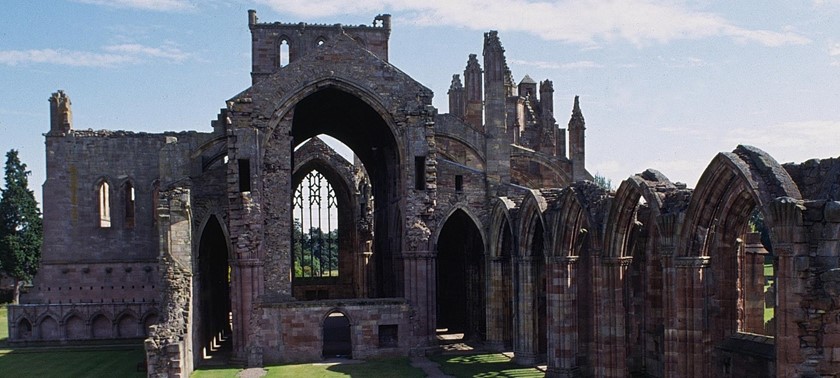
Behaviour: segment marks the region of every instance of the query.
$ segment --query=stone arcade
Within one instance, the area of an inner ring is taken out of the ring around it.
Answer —
[[[568,100],[572,110],[567,130],[556,124],[552,82],[524,78],[516,85],[496,31],[485,33],[483,56],[469,55],[463,75],[452,76],[448,114],[439,114],[432,105],[433,92],[388,63],[390,15],[377,16],[371,26],[263,23],[249,10],[252,39],[252,86],[228,100],[209,132],[140,133],[73,129],[70,98],[60,90],[50,98],[51,126],[46,136],[47,179],[44,185],[44,239],[42,267],[22,305],[10,306],[9,325],[11,343],[78,342],[93,339],[144,337],[150,376],[188,376],[212,344],[229,337],[233,358],[250,366],[281,362],[320,360],[324,355],[350,355],[355,358],[429,353],[438,347],[438,328],[494,350],[512,350],[518,364],[548,364],[547,376],[652,377],[835,376],[840,368],[840,159],[828,159],[781,165],[759,149],[743,145],[713,158],[693,191],[652,169],[629,177],[612,193],[595,185],[585,167],[584,118],[577,98]],[[347,161],[316,136],[324,134],[338,139],[354,151],[354,162]],[[763,219],[769,240],[750,233],[751,218]],[[772,263],[774,278],[765,282],[765,260]],[[765,323],[765,308],[774,309],[775,318]]]

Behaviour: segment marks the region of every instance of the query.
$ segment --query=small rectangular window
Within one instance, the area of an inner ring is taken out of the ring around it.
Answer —
[[[425,170],[426,166],[425,161],[426,160],[425,156],[415,156],[415,190],[425,190]]]
[[[456,192],[462,192],[463,190],[463,176],[461,175],[456,175],[455,178],[455,188]]]
[[[378,329],[379,341],[379,348],[389,348],[398,347],[398,325],[379,325]]]
[[[238,159],[239,171],[239,192],[247,192],[251,191],[251,182],[250,163],[250,159]]]

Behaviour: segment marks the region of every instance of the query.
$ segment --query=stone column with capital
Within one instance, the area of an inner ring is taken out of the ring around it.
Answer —
[[[404,271],[404,277],[405,297],[414,310],[413,319],[411,319],[413,339],[410,345],[410,353],[415,354],[424,354],[430,348],[437,345],[435,329],[436,315],[436,254],[432,251],[422,250],[424,251],[403,251],[402,256]]]
[[[504,323],[513,321],[507,315],[506,309],[513,303],[504,303],[504,301],[510,301],[510,295],[504,292],[510,289],[509,282],[504,282],[507,280],[513,280],[511,276],[504,273],[506,264],[511,264],[508,256],[493,257],[488,263],[487,298],[486,314],[487,324],[487,332],[485,345],[489,350],[498,351],[504,351],[506,343],[511,340],[506,340],[505,328],[511,326]]]
[[[574,377],[579,375],[579,370],[576,364],[576,356],[578,345],[576,301],[577,293],[577,285],[575,277],[575,269],[578,260],[578,256],[559,257],[555,256],[548,259],[548,271],[550,283],[548,290],[548,305],[549,313],[553,315],[548,317],[548,332],[549,332],[547,377]]]
[[[536,364],[538,359],[536,347],[537,340],[535,318],[534,312],[536,305],[536,301],[534,289],[534,276],[533,267],[535,258],[530,256],[516,258],[516,268],[518,272],[517,289],[515,290],[514,333],[514,361],[521,365],[532,365]]]
[[[596,256],[594,265],[595,273],[595,283],[594,287],[597,294],[595,302],[595,346],[596,352],[593,358],[596,377],[623,377],[627,375],[626,362],[625,321],[624,316],[626,312],[623,299],[623,280],[626,269],[632,261],[632,257],[616,257]]]
[[[703,279],[705,271],[709,266],[709,256],[680,256],[674,258],[676,288],[674,301],[675,307],[676,326],[673,331],[677,341],[672,345],[677,356],[676,376],[685,377],[710,377],[709,365],[710,351],[710,336],[708,330],[704,328],[704,291]]]

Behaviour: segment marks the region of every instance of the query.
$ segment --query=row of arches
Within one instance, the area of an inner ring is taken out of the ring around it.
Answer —
[[[24,315],[15,321],[15,329],[17,340],[22,341],[82,340],[93,339],[131,338],[146,337],[150,326],[157,323],[158,319],[157,313],[150,312],[140,316],[127,309],[111,319],[106,314],[99,312],[88,317],[76,312],[71,312],[60,318],[46,313],[33,321]]]
[[[802,198],[793,180],[769,155],[753,147],[739,146],[734,152],[719,154],[711,163],[693,192],[652,169],[629,178],[614,192],[608,192],[592,183],[582,181],[563,189],[530,190],[519,197],[493,199],[484,243],[480,223],[466,211],[456,210],[445,221],[437,239],[437,325],[463,328],[465,338],[475,337],[494,349],[513,350],[517,361],[525,365],[545,361],[554,372],[576,371],[595,376],[625,376],[629,373],[654,375],[721,375],[732,366],[718,363],[719,346],[743,334],[759,334],[755,340],[772,344],[781,320],[765,321],[765,313],[784,313],[772,295],[785,289],[783,279],[774,277],[779,268],[779,255],[767,254],[778,245],[790,245],[790,232],[778,232],[794,219],[780,217],[775,206]],[[767,237],[764,246],[748,235],[756,227],[751,219],[760,219]],[[768,363],[757,369],[771,373],[774,357],[766,356]],[[486,314],[469,313],[472,309],[486,307]],[[481,277],[475,286],[466,277]]]

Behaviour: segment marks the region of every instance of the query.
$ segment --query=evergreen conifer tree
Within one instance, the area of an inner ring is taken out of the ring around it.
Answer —
[[[7,160],[5,166],[5,188],[0,199],[0,270],[15,281],[13,299],[13,303],[18,303],[21,286],[35,275],[40,261],[40,251],[43,238],[42,218],[32,191],[28,187],[27,176],[31,173],[26,170],[26,165],[20,162],[17,150],[11,150],[6,154]]]

